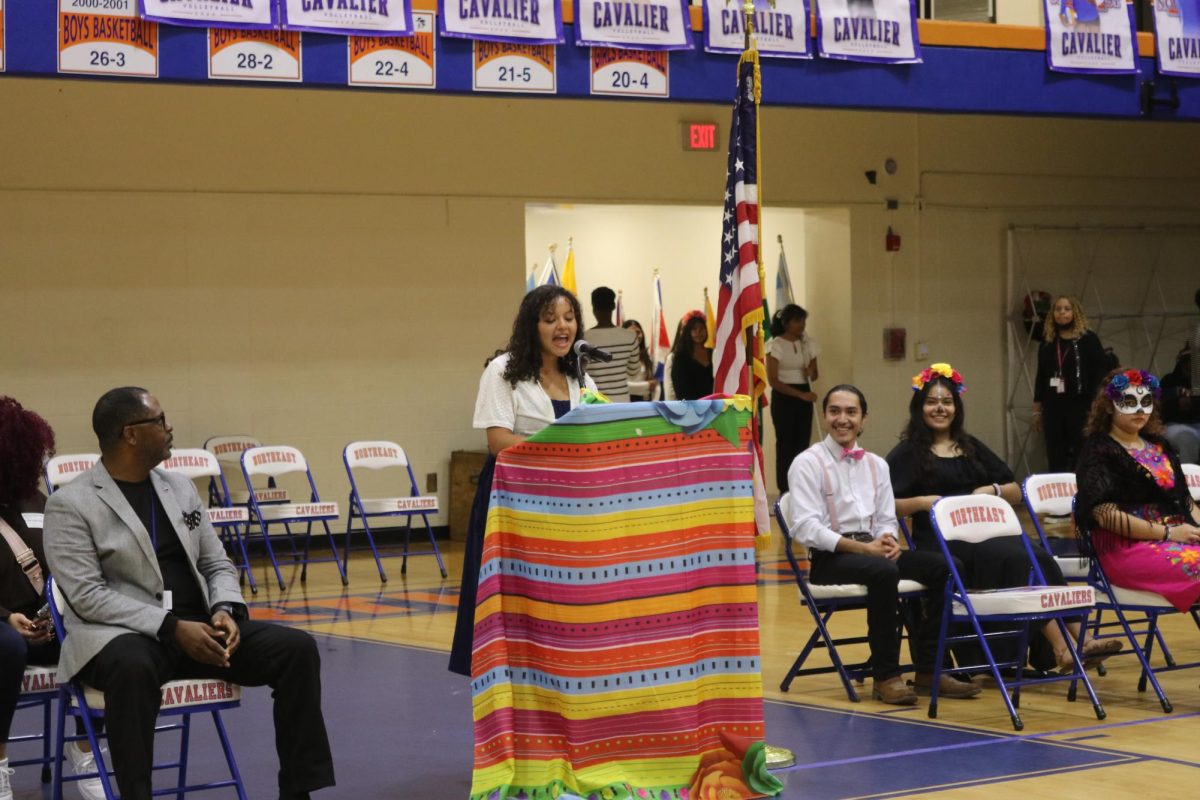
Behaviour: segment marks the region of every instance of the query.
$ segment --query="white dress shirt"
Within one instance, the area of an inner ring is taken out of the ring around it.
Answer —
[[[537,380],[520,381],[514,386],[504,379],[503,374],[510,355],[505,353],[492,360],[485,369],[480,381],[472,427],[479,429],[497,427],[507,429],[520,436],[532,435],[553,422],[555,418],[551,398]],[[580,403],[580,387],[574,377],[568,377],[568,393],[572,410]],[[590,376],[585,376],[586,386],[595,392],[596,386]]]
[[[897,526],[894,498],[887,461],[872,453],[865,453],[861,460],[842,457],[842,448],[828,435],[820,442],[816,443],[796,457],[788,472],[791,517],[788,521],[788,533],[797,543],[810,548],[834,552],[843,533],[868,532],[876,539],[886,533],[896,534]],[[827,498],[824,491],[826,471],[832,498]],[[830,505],[837,516],[837,532],[830,516]]]

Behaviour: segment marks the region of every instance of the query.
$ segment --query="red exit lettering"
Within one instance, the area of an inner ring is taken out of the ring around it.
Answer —
[[[712,151],[717,149],[717,125],[713,123],[684,123],[684,145],[686,150],[699,151]]]

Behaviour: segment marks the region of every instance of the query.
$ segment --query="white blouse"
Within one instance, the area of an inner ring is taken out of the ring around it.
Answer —
[[[519,436],[532,435],[553,422],[555,418],[551,399],[539,382],[535,380],[520,381],[514,386],[502,376],[510,356],[507,352],[491,360],[481,376],[474,414],[473,427],[477,429],[496,427],[507,429]],[[574,376],[568,376],[568,390],[572,410],[580,403],[580,387]],[[595,382],[585,375],[586,387],[596,391]]]
[[[794,342],[776,336],[768,342],[767,353],[778,361],[778,377],[781,382],[788,384],[803,384],[809,382],[807,371],[809,365],[820,353],[819,345],[810,336],[804,335]]]

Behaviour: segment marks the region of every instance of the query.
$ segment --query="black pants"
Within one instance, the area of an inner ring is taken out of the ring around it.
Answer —
[[[928,587],[924,600],[924,613],[916,624],[916,641],[910,640],[910,653],[917,673],[932,673],[936,657],[937,644],[944,601],[944,586],[949,574],[948,566],[941,554],[906,550],[894,561],[882,557],[850,553],[833,553],[825,551],[812,551],[810,582],[816,584],[864,584],[867,588],[867,609],[868,639],[873,677],[877,680],[884,680],[900,674],[898,627],[898,581],[902,579],[914,580]]]
[[[808,448],[811,442],[814,404],[779,392],[773,392],[769,408],[776,435],[776,471],[777,487],[781,493],[788,491],[787,475],[790,467],[796,456]],[[803,391],[810,391],[810,384],[789,384],[793,388]]]
[[[79,673],[80,680],[106,693],[106,727],[121,800],[150,800],[154,728],[161,700],[160,685],[170,680],[189,678],[219,678],[244,686],[271,686],[274,700],[275,743],[280,765],[278,776],[281,798],[289,798],[335,784],[332,759],[321,708],[320,657],[313,638],[301,630],[249,620],[240,622],[241,644],[232,656],[229,669],[194,662],[175,647],[136,633],[121,635],[104,647]]]
[[[1065,395],[1046,400],[1042,406],[1042,422],[1049,472],[1073,472],[1082,442],[1082,431],[1087,418],[1092,399],[1073,395]]]
[[[20,697],[25,667],[29,665],[55,665],[58,660],[59,648],[57,640],[51,640],[41,645],[31,647],[18,631],[5,621],[0,621],[0,744],[8,741],[14,712]],[[24,614],[32,619],[36,611]]]

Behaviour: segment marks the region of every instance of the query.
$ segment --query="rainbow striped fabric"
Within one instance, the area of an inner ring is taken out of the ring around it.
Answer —
[[[557,798],[691,800],[705,793],[690,788],[701,762],[715,762],[725,733],[755,741],[763,739],[763,715],[755,573],[755,544],[749,398],[721,400],[581,406],[525,442],[502,452],[497,461],[479,578],[472,674],[476,761],[471,796],[476,800]],[[734,773],[721,775],[730,797],[761,797]]]

